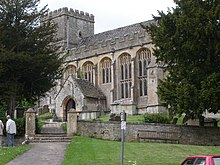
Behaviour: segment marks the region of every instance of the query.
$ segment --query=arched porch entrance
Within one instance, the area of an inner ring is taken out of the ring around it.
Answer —
[[[71,109],[76,109],[76,104],[74,100],[72,99],[74,98],[69,97],[65,99],[64,103],[63,118],[64,121],[67,121],[67,112]]]

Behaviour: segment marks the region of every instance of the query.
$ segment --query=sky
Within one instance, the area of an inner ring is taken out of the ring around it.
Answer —
[[[175,3],[171,0],[107,0],[52,0],[40,0],[40,7],[47,5],[51,12],[52,11],[65,7],[71,8],[75,10],[83,11],[94,15],[95,19],[95,25],[94,23],[95,30],[95,34],[125,26],[153,19],[152,15],[158,16],[158,10],[161,11],[167,12],[169,8],[175,7]]]

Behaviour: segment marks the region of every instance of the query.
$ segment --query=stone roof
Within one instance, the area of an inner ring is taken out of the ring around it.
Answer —
[[[154,20],[150,20],[148,21],[142,22],[127,26],[118,28],[113,30],[111,30],[104,32],[93,35],[88,37],[82,38],[79,42],[78,46],[76,47],[80,48],[80,47],[85,45],[88,46],[95,45],[99,43],[106,42],[104,41],[109,40],[113,41],[117,38],[123,38],[127,35],[130,35],[136,33],[140,33],[144,31],[143,27],[140,25],[142,25],[146,26],[156,22]]]
[[[95,87],[92,83],[87,80],[82,79],[74,78],[74,80],[77,84],[84,96],[92,98],[97,98],[104,99],[106,98],[102,91],[97,87]]]

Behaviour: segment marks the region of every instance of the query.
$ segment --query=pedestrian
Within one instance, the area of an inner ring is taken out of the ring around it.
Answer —
[[[0,147],[2,147],[3,133],[4,127],[4,125],[1,119],[0,121]]]
[[[14,146],[14,137],[16,133],[16,125],[14,121],[12,120],[10,115],[7,115],[6,129],[7,135],[8,147]]]

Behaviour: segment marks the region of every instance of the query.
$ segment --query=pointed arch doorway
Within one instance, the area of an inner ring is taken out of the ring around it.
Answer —
[[[76,109],[76,105],[75,101],[71,98],[69,98],[66,103],[65,105],[64,112],[64,121],[67,121],[67,114],[70,109]]]

